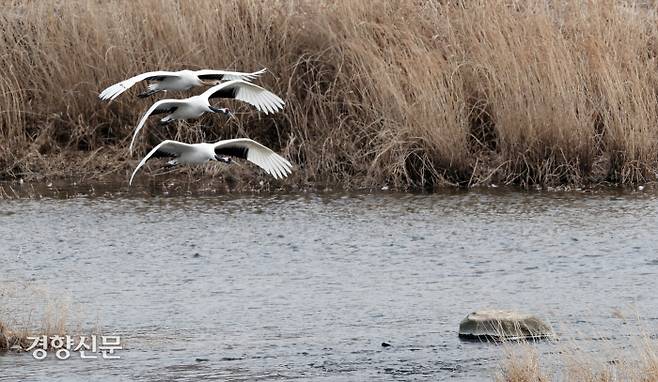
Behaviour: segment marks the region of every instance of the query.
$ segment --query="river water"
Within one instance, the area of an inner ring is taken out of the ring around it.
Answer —
[[[332,381],[377,380],[492,380],[503,353],[499,345],[459,341],[457,334],[458,322],[471,311],[488,307],[520,310],[541,316],[584,352],[625,349],[642,332],[651,339],[658,331],[658,228],[658,198],[652,193],[537,193],[488,190],[429,194],[270,194],[194,196],[158,196],[148,193],[88,197],[0,200],[0,321],[38,324],[57,309],[69,311],[66,325],[122,336],[121,360],[56,359],[52,354],[40,362],[27,353],[0,354],[0,380],[101,380],[321,380]],[[538,344],[541,353],[554,353],[558,344]],[[637,325],[627,317],[640,317]]]

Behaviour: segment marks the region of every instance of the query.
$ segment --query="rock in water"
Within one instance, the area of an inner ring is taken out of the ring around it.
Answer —
[[[494,310],[483,310],[470,313],[461,322],[459,328],[459,337],[464,339],[477,340],[489,340],[498,341],[503,340],[538,339],[553,338],[552,328],[548,325],[538,318],[532,315],[512,311]]]

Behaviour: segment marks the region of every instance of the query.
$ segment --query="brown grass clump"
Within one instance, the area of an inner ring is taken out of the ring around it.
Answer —
[[[552,362],[552,366],[540,365],[540,357],[536,348],[527,342],[516,346],[510,343],[505,344],[505,357],[500,366],[500,370],[494,379],[499,382],[538,382],[559,381],[582,382],[658,382],[658,357],[656,351],[656,343],[646,335],[640,344],[628,344],[628,353],[618,349],[613,352],[614,359],[606,360],[597,354],[589,354],[578,348],[558,353],[558,359],[550,359],[544,361]]]
[[[495,378],[497,382],[547,382],[551,379],[541,371],[538,352],[528,344],[523,344],[523,350],[511,351],[508,347],[506,356],[501,366],[500,374]]]
[[[17,346],[21,347],[28,346],[27,341],[27,336],[23,336],[22,333],[17,334],[12,331],[4,324],[0,321],[0,351],[6,351],[13,348]]]
[[[33,342],[29,337],[45,336],[49,337],[54,336],[76,335],[82,332],[79,324],[73,324],[70,302],[60,296],[56,296],[37,286],[21,283],[22,284],[7,283],[0,288],[0,351],[14,350],[19,351],[27,349]]]
[[[137,73],[154,69],[223,68],[249,71],[267,67],[270,73],[258,81],[287,100],[285,111],[269,118],[241,105],[240,122],[224,121],[215,116],[161,130],[149,128],[138,149],[142,152],[162,138],[176,138],[192,142],[247,135],[283,153],[296,164],[295,183],[332,182],[348,186],[432,187],[446,184],[471,186],[492,181],[524,185],[582,184],[596,182],[634,183],[654,180],[657,167],[658,107],[658,17],[655,6],[610,0],[448,1],[265,1],[243,0],[212,1],[138,0],[134,1],[28,0],[0,4],[1,52],[0,117],[0,178],[72,176],[94,178],[110,174],[125,176],[136,161],[127,159],[126,142],[139,116],[154,100],[136,100],[134,89],[108,106],[95,99],[100,89]]]

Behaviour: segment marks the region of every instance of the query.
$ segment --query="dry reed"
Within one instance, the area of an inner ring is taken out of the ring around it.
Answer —
[[[54,295],[42,288],[28,283],[9,283],[3,284],[0,288],[0,351],[15,350],[19,351],[27,349],[34,341],[28,337],[46,336],[50,337],[55,335],[62,336],[81,333],[80,324],[73,324],[78,320],[71,317],[72,309],[70,301],[64,297]]]
[[[581,382],[658,382],[658,363],[657,342],[650,334],[644,333],[638,338],[629,338],[627,343],[623,343],[623,348],[600,349],[596,353],[582,348],[581,343],[575,339],[567,340],[561,344],[557,343],[552,345],[561,347],[559,351],[540,356],[538,349],[534,344],[526,342],[517,343],[507,342],[503,344],[504,358],[500,365],[500,369],[494,380],[500,382],[539,382],[558,381]]]
[[[154,69],[223,68],[249,71],[267,67],[270,73],[258,81],[287,100],[286,111],[269,118],[238,104],[240,122],[224,121],[215,116],[165,129],[150,128],[138,147],[141,153],[162,138],[176,138],[192,142],[247,135],[281,152],[296,164],[294,183],[330,182],[350,187],[390,186],[399,188],[450,185],[472,186],[493,181],[521,185],[574,185],[607,182],[628,184],[654,180],[657,167],[656,140],[658,133],[658,17],[655,4],[614,1],[509,0],[439,1],[266,1],[244,0],[209,1],[139,0],[134,1],[26,0],[0,4],[0,67],[4,68],[0,84],[0,178],[69,176],[93,178],[109,175],[126,176],[137,158],[126,159],[127,140],[138,117],[154,100],[136,100],[133,90],[108,106],[95,99],[101,88],[134,74]]]
[[[637,359],[633,360],[597,361],[581,354],[577,356],[571,355],[565,360],[566,364],[562,366],[560,370],[554,370],[548,367],[540,365],[540,357],[536,349],[525,343],[523,349],[509,350],[501,365],[501,369],[495,380],[499,382],[542,382],[555,381],[588,382],[658,382],[658,357],[655,351],[655,346],[650,345],[636,350]]]

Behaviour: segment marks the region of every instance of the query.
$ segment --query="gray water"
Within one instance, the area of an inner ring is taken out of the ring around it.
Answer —
[[[122,335],[121,360],[58,360],[53,356],[38,362],[28,353],[0,355],[0,380],[89,380],[89,376],[111,380],[324,380],[328,381],[379,380],[492,380],[503,353],[499,345],[459,341],[457,334],[458,322],[472,310],[490,307],[522,310],[540,315],[585,352],[625,349],[641,331],[654,337],[658,329],[658,300],[655,295],[658,272],[658,202],[656,196],[639,193],[538,193],[481,191],[423,195],[386,193],[211,196],[122,196],[0,201],[0,280],[6,291],[0,294],[0,320],[28,315],[38,324],[40,306],[33,295],[69,301],[77,327]],[[538,344],[541,353],[555,353],[556,344]],[[623,314],[640,317],[639,326],[619,317]]]

